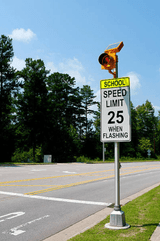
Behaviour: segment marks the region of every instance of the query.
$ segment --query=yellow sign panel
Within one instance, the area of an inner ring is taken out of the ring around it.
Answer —
[[[130,86],[130,78],[128,77],[123,77],[121,78],[108,79],[102,80],[100,82],[100,88],[102,89],[109,88],[124,87]]]

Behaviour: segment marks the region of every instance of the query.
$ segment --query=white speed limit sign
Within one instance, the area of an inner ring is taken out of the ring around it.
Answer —
[[[123,78],[110,79],[102,80],[100,81],[101,95],[101,141],[104,142],[126,142],[131,141],[131,125],[130,102],[130,81],[129,77],[125,77]]]

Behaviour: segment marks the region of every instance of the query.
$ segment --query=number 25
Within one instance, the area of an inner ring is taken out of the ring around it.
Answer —
[[[116,122],[120,124],[121,123],[124,121],[124,118],[122,114],[123,114],[123,111],[117,111],[116,120]],[[115,116],[115,112],[111,111],[107,113],[109,114],[107,115],[111,115],[110,120],[109,118],[108,124],[115,124],[115,119],[114,121]]]

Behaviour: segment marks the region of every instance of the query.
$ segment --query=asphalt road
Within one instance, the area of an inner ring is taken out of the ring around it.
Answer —
[[[14,240],[19,241],[40,241],[68,227],[98,211],[102,210],[111,203],[114,203],[114,164],[82,164],[69,164],[26,166],[18,166],[0,167],[0,241],[6,240],[10,241]],[[145,162],[141,163],[123,163],[120,172],[121,199],[129,196],[147,187],[160,182],[160,162]]]

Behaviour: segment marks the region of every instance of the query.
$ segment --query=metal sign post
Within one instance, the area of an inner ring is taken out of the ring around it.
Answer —
[[[103,149],[102,147],[103,151],[103,163],[105,160],[105,152],[104,141],[103,143]]]
[[[114,211],[121,211],[120,202],[120,186],[119,169],[119,156],[120,146],[119,142],[115,142],[114,144],[114,148],[115,164],[115,202]],[[114,219],[112,214],[110,220],[110,225],[114,226],[116,225],[115,221],[115,217]],[[116,63],[116,78],[118,78],[118,60]],[[122,226],[125,226],[126,225],[125,221],[125,217],[123,217],[122,220]],[[123,216],[125,215],[123,214],[122,214]]]
[[[114,142],[115,171],[115,201],[114,210],[110,216],[110,223],[108,223],[104,226],[111,229],[125,229],[130,227],[130,225],[126,224],[125,219],[125,215],[123,211],[121,211],[120,200],[120,181],[119,170],[120,166],[119,161],[119,153],[120,147],[119,142],[126,142],[131,141],[131,125],[130,102],[130,82],[129,77],[118,78],[118,59],[116,62],[116,72],[113,73],[116,78],[107,80],[101,80],[100,86],[101,90],[101,142]]]
[[[119,170],[120,166],[119,161],[119,151],[120,147],[119,142],[124,142],[131,141],[131,125],[130,102],[130,81],[128,77],[122,78],[118,78],[118,58],[116,53],[120,51],[124,45],[122,41],[114,44],[109,45],[105,51],[99,57],[99,63],[101,64],[101,68],[109,71],[109,73],[113,75],[114,79],[105,80],[101,80],[100,86],[101,90],[101,142],[114,142],[115,169],[115,203],[114,210],[110,216],[110,223],[105,225],[105,227],[113,229],[125,229],[131,227],[125,221],[125,215],[123,211],[121,211],[120,200],[120,183]]]
[[[130,225],[126,224],[125,217],[125,213],[121,210],[120,201],[120,181],[119,170],[120,166],[119,159],[120,143],[119,142],[115,142],[114,144],[114,148],[115,164],[115,201],[114,210],[110,215],[110,223],[108,223],[104,226],[107,228],[114,229],[126,229],[130,227]],[[118,78],[118,62],[117,60],[116,67],[116,78]],[[128,124],[130,124],[129,122]]]

